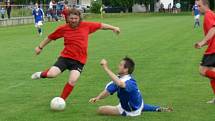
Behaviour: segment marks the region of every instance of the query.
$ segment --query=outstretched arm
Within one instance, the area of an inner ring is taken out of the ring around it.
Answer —
[[[109,96],[110,94],[106,89],[102,91],[99,95],[95,97],[90,99],[89,101],[90,103],[94,103]]]
[[[119,34],[120,33],[120,29],[121,28],[117,27],[107,24],[102,23],[101,28],[101,29],[106,30],[112,30],[114,33]]]
[[[213,27],[213,29],[212,27],[202,41],[198,42],[195,44],[195,48],[199,48],[198,49],[206,45],[209,40],[214,36],[215,36],[215,27]]]
[[[35,50],[36,55],[39,55],[44,47],[49,43],[50,43],[51,39],[47,38],[46,38],[42,41],[41,42],[39,45],[39,46],[36,47]]]
[[[108,75],[112,80],[115,84],[122,88],[125,88],[126,85],[124,81],[121,81],[117,75],[112,72],[109,68],[106,60],[104,59],[102,59],[101,63],[99,64],[101,64],[103,68],[106,72]]]

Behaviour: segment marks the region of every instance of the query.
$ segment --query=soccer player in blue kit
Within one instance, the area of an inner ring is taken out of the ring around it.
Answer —
[[[100,63],[105,71],[112,80],[112,81],[107,84],[105,89],[97,96],[93,98],[90,99],[89,102],[94,103],[109,96],[110,95],[114,94],[116,92],[119,99],[119,105],[115,106],[103,106],[99,107],[98,112],[99,114],[106,115],[116,115],[131,116],[135,116],[142,115],[140,114],[144,111],[161,112],[169,112],[173,111],[173,109],[168,107],[152,106],[154,105],[145,104],[140,91],[135,80],[131,75],[133,72],[135,67],[135,63],[134,62],[131,58],[127,57],[123,58],[118,67],[118,75],[116,75],[109,69],[107,61],[105,59],[101,60],[101,62]]]
[[[35,7],[32,12],[32,14],[34,17],[35,22],[35,26],[37,29],[40,36],[42,35],[42,31],[41,26],[43,25],[43,21],[44,13],[42,9],[40,7],[39,9],[38,3],[35,3]]]
[[[196,0],[195,3],[192,9],[193,10],[192,13],[194,16],[195,23],[194,24],[194,28],[196,28],[196,26],[200,27],[200,13],[197,3],[196,5]]]

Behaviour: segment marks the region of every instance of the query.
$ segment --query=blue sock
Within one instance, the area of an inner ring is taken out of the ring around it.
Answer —
[[[160,107],[161,106],[157,106],[146,104],[144,104],[144,108],[143,108],[142,112],[148,111],[152,112],[156,112],[159,111]]]

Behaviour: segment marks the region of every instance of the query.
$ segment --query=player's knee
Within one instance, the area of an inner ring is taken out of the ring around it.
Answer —
[[[69,80],[68,82],[69,84],[74,86],[76,83],[77,82],[73,80]]]
[[[199,68],[199,73],[204,76],[205,76],[206,71],[207,69],[201,66]]]
[[[97,113],[101,115],[105,114],[105,108],[102,106],[100,106],[97,111]]]
[[[49,71],[48,74],[47,72],[48,77],[54,78],[57,77],[58,74],[54,72]]]

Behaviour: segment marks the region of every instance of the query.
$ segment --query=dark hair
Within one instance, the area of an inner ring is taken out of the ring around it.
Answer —
[[[127,68],[128,70],[128,74],[132,74],[135,68],[135,63],[134,62],[131,58],[127,57],[123,58],[123,61],[125,61],[124,68]]]

